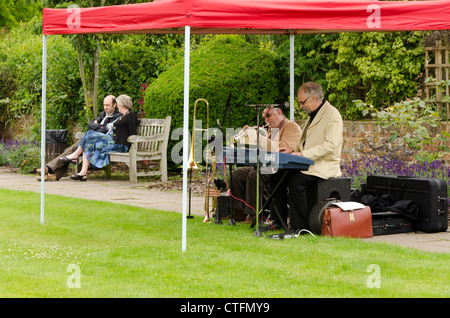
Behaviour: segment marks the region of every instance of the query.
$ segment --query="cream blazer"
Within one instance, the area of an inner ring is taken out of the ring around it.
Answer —
[[[338,110],[326,101],[321,108],[309,126],[308,125],[309,119],[306,123],[299,143],[294,146],[294,152],[302,152],[304,157],[314,160],[314,165],[311,165],[307,171],[303,171],[303,173],[316,176],[325,179],[341,176],[340,162],[343,143],[343,124],[342,117]]]

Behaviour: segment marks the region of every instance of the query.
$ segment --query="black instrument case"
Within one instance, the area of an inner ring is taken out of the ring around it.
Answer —
[[[448,208],[447,187],[446,180],[386,175],[376,175],[374,176],[368,176],[366,183],[367,190],[376,192],[379,195],[387,194],[391,196],[394,201],[406,200],[410,200],[414,201],[418,208],[418,218],[412,221],[414,231],[419,231],[431,233],[436,232],[445,232],[448,227]]]

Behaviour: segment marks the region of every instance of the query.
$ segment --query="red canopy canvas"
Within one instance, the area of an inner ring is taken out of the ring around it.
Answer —
[[[43,34],[100,33],[183,33],[185,26],[191,26],[191,33],[200,33],[209,34],[220,33],[289,34],[291,30],[295,33],[312,33],[354,31],[394,31],[417,30],[437,30],[450,29],[450,0],[430,1],[369,1],[279,0],[158,0],[149,3],[90,8],[44,9],[43,20]]]

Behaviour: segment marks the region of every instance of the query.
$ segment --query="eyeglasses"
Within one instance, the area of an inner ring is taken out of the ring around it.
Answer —
[[[309,96],[303,101],[299,101],[299,105],[304,105],[306,102],[311,96]]]

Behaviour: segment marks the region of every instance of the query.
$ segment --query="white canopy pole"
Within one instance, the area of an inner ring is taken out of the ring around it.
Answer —
[[[190,26],[185,26],[185,54],[184,77],[184,105],[183,128],[183,175],[182,216],[182,252],[186,252],[187,217],[187,175],[188,169],[189,137],[189,132],[188,128],[189,124],[189,84],[190,62]]]
[[[41,117],[41,209],[40,220],[41,224],[44,224],[44,213],[45,203],[44,199],[45,195],[45,158],[46,136],[46,96],[47,74],[47,36],[43,34],[43,43],[42,66],[42,94]]]
[[[294,34],[293,30],[291,30],[290,37],[290,120],[294,122],[294,102],[295,98],[294,85]]]

